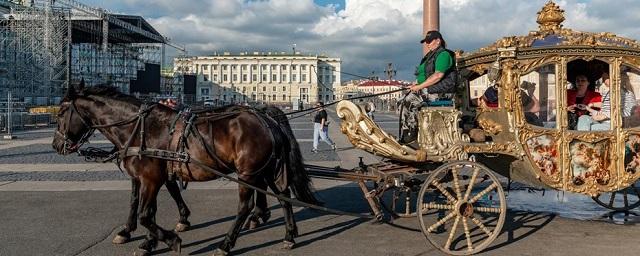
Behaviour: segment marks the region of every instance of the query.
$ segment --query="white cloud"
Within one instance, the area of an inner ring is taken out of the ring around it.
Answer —
[[[345,9],[337,12],[334,6],[318,6],[311,0],[265,0],[257,1],[231,0],[194,0],[186,1],[164,0],[149,1],[133,0],[120,0],[119,5],[130,11],[154,18],[148,19],[158,30],[178,43],[186,44],[191,54],[210,54],[216,51],[290,51],[292,43],[296,43],[298,48],[308,53],[325,53],[342,58],[344,71],[360,74],[368,74],[374,69],[379,76],[388,62],[393,62],[399,70],[400,78],[413,79],[412,73],[421,56],[421,46],[418,42],[422,33],[422,0],[346,0]],[[548,0],[515,1],[511,0],[441,0],[441,30],[451,48],[469,51],[490,44],[504,36],[526,34],[531,30],[537,30],[536,14]],[[565,11],[565,27],[594,32],[607,31],[633,38],[640,38],[640,14],[640,1],[634,0],[562,0],[557,2]],[[116,1],[110,1],[108,8],[115,10]]]

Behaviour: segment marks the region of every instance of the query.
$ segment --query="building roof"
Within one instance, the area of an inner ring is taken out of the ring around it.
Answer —
[[[393,86],[404,87],[410,85],[411,83],[406,81],[396,80],[362,80],[356,84],[359,87],[365,87],[386,86]]]

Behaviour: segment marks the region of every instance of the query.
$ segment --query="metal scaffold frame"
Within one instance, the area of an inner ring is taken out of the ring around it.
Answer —
[[[56,104],[68,85],[83,79],[87,85],[107,84],[117,87],[128,94],[131,81],[136,79],[139,71],[144,71],[146,64],[162,64],[164,43],[176,47],[170,43],[141,17],[121,14],[112,14],[106,10],[89,6],[73,0],[0,0],[0,8],[5,7],[11,11],[4,15],[0,12],[0,101],[10,89],[16,98],[27,101],[34,105]]]

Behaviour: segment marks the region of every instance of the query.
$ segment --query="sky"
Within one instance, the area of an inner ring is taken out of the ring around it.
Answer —
[[[119,13],[142,15],[161,33],[179,45],[186,45],[189,55],[210,55],[216,52],[291,51],[294,43],[297,50],[309,54],[324,54],[342,59],[342,71],[360,75],[374,74],[381,76],[388,63],[393,63],[399,79],[414,80],[413,73],[422,56],[420,41],[422,32],[422,0],[153,0],[79,0],[85,3]],[[441,30],[450,49],[461,49],[468,52],[490,44],[504,36],[524,35],[533,30],[537,30],[536,14],[548,0],[440,0]],[[634,39],[640,39],[640,0],[555,0],[566,11],[564,26],[576,30],[595,32],[610,32]],[[343,82],[354,78],[347,75],[342,75]],[[176,51],[169,51],[166,55],[171,56]]]

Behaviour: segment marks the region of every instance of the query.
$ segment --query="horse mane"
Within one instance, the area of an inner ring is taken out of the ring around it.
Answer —
[[[141,104],[141,100],[133,96],[125,94],[119,91],[117,87],[105,85],[99,85],[95,86],[91,86],[86,88],[82,91],[85,96],[100,96],[107,97],[112,99],[121,100],[133,104],[137,105]]]

